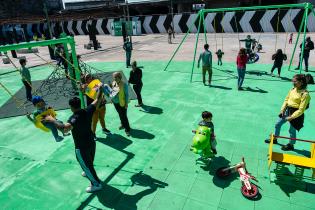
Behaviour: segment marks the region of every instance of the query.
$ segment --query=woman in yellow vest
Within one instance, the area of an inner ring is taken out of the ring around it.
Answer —
[[[119,128],[120,130],[125,129],[126,135],[130,137],[130,128],[129,121],[127,115],[127,111],[129,99],[128,84],[123,81],[122,80],[122,76],[120,72],[115,72],[114,74],[113,72],[113,77],[114,81],[112,83],[112,87],[114,90],[117,89],[119,90],[117,94],[112,99],[112,101],[114,105],[117,112],[118,112],[121,123],[121,125]]]
[[[305,110],[309,107],[309,103],[311,98],[307,89],[307,81],[304,74],[298,74],[293,77],[292,81],[294,86],[289,92],[283,103],[279,116],[279,119],[275,126],[275,136],[279,136],[282,125],[289,121],[290,125],[289,132],[291,138],[290,142],[282,147],[282,150],[288,151],[289,150],[294,150],[295,139],[297,130],[299,131],[303,127],[304,121],[304,114]],[[270,140],[266,140],[266,144],[270,142]],[[277,143],[277,140],[275,138],[274,143]]]

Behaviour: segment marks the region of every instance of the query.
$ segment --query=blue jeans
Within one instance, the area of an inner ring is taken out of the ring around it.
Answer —
[[[43,122],[43,125],[49,129],[50,129],[55,139],[56,141],[59,136],[58,131],[58,130],[55,125],[54,123],[48,122]],[[62,121],[57,120],[58,122],[63,123]]]
[[[238,81],[237,85],[238,83],[238,88],[242,87],[242,85],[244,81],[246,69],[244,68],[237,68],[238,74]]]
[[[280,134],[281,129],[282,125],[286,123],[287,121],[284,119],[289,116],[289,114],[288,110],[286,110],[282,117],[278,119],[278,121],[275,126],[275,136],[279,136]],[[296,129],[290,124],[289,132],[290,136],[290,138],[296,138]],[[290,144],[294,145],[297,142],[294,140],[290,140]]]

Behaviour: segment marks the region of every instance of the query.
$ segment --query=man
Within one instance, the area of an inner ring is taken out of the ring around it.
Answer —
[[[204,48],[205,51],[201,53],[198,62],[198,69],[200,66],[200,62],[202,59],[202,68],[203,84],[206,85],[205,82],[205,76],[207,71],[209,75],[209,77],[208,81],[210,86],[211,86],[212,74],[212,54],[209,50],[209,45],[205,43]]]
[[[92,41],[94,49],[95,50],[99,49],[98,48],[98,42],[96,36],[96,29],[97,28],[93,27],[93,20],[91,17],[89,20],[88,28],[88,32],[90,41]]]
[[[67,132],[71,130],[74,141],[76,157],[82,169],[83,169],[82,176],[86,177],[91,181],[91,185],[85,189],[87,193],[92,193],[101,190],[102,188],[101,182],[97,175],[93,165],[95,153],[96,145],[91,127],[92,117],[94,112],[99,105],[100,101],[101,91],[99,91],[96,99],[85,109],[81,109],[81,101],[79,98],[75,97],[69,101],[70,108],[73,114],[69,119],[67,123],[63,125],[50,116],[45,117],[45,122],[52,122],[59,128],[64,129],[64,132]]]
[[[309,63],[308,62],[310,54],[310,51],[313,50],[314,50],[314,44],[310,37],[307,37],[305,41],[305,46],[304,50],[303,57],[305,64],[305,71],[308,72],[308,67]],[[302,54],[302,52],[299,55],[299,62],[298,67],[294,70],[299,70],[301,65],[301,59],[300,61]],[[300,46],[301,50],[303,49],[302,48],[303,42]]]
[[[252,52],[252,45],[256,40],[251,38],[250,34],[249,36],[248,34],[246,39],[240,40],[241,42],[245,42],[245,45],[246,53],[249,54]]]
[[[125,42],[123,46],[124,51],[125,49],[126,55],[126,66],[127,68],[131,66],[130,62],[131,60],[131,54],[133,49],[132,44],[130,41],[131,40],[127,37]]]

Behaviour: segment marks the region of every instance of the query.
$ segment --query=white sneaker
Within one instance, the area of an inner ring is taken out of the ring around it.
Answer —
[[[62,136],[58,136],[55,140],[57,142],[61,142],[64,138]]]
[[[92,193],[98,191],[100,191],[102,189],[102,185],[100,184],[96,186],[94,186],[92,185],[86,188],[86,192],[88,193]]]
[[[85,172],[84,171],[80,174],[84,177],[87,177]]]

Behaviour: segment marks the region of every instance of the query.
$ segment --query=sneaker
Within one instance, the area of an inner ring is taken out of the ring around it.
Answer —
[[[58,136],[55,140],[57,142],[61,142],[64,138],[62,136]]]
[[[299,67],[298,67],[296,68],[295,69],[295,70],[299,70]]]
[[[130,137],[130,132],[127,131],[125,132],[128,137]]]
[[[216,149],[212,149],[212,152],[215,156],[217,154],[217,150]]]
[[[86,192],[88,193],[92,193],[98,191],[100,191],[102,189],[102,185],[100,184],[99,184],[96,186],[92,185],[86,188]]]
[[[142,107],[144,105],[142,104],[139,104],[135,105],[135,107]]]
[[[121,125],[119,128],[119,130],[121,130],[125,128]]]
[[[270,144],[268,143],[270,143],[270,139],[266,139],[265,142],[266,143]],[[276,144],[278,144],[277,139],[274,139],[273,143]]]
[[[288,144],[283,146],[282,147],[281,149],[285,151],[290,151],[294,150],[294,146],[292,144]]]
[[[271,73],[271,77],[274,77],[274,75],[275,74]]]
[[[63,133],[64,138],[66,136],[67,136],[71,135],[68,131],[67,133]]]
[[[242,87],[238,87],[238,90],[243,90],[243,88]]]
[[[84,177],[87,177],[85,172],[84,171],[80,174]]]
[[[107,135],[110,135],[111,133],[111,131],[106,128],[102,129],[103,133]]]

